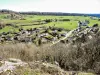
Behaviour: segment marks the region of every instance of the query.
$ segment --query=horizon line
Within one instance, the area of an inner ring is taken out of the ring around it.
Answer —
[[[50,12],[50,11],[46,13],[64,13],[77,14],[100,14],[100,13],[80,13],[76,12],[78,13],[74,12],[64,12],[58,11],[60,12],[54,12],[52,11]],[[30,11],[16,11],[8,9],[0,9],[0,11],[5,10],[11,11],[14,12],[41,12],[45,13],[47,11],[32,11],[34,10]]]

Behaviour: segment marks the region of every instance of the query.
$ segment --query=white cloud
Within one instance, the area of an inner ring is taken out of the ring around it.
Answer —
[[[44,0],[42,1],[43,0],[36,2],[33,1],[20,3],[18,6],[18,4],[14,4],[13,6],[13,4],[8,6],[9,5],[2,7],[5,8],[17,11],[36,11],[51,12],[64,12],[79,13],[100,13],[100,4],[99,0]]]

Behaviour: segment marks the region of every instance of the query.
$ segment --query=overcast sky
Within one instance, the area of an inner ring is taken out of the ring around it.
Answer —
[[[15,11],[34,11],[49,12],[61,12],[76,13],[100,13],[100,0],[0,0],[0,9],[9,9]]]

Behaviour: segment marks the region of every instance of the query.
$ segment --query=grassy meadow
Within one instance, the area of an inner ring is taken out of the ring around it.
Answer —
[[[9,24],[10,23],[16,25],[25,29],[38,27],[45,26],[54,26],[55,24],[55,27],[58,27],[70,30],[72,30],[76,28],[77,28],[77,22],[80,20],[89,20],[90,22],[89,26],[91,26],[96,23],[98,23],[100,26],[100,21],[99,23],[98,18],[94,20],[92,19],[90,18],[92,17],[86,16],[88,17],[82,16],[50,16],[46,15],[48,16],[40,15],[22,15],[24,16],[24,20],[17,20],[19,19],[13,20],[5,18],[5,17],[10,14],[0,14],[0,20],[5,24]],[[43,20],[47,20],[45,19],[50,19],[54,20],[55,19],[59,20],[60,18],[60,20],[63,19],[70,19],[70,21],[62,21],[52,22],[44,24],[39,23],[43,21]],[[10,30],[17,31],[17,29],[15,28],[10,27],[6,27],[2,29],[0,29],[0,33],[4,31],[5,31],[5,32]]]
[[[99,46],[100,38],[99,26],[95,27],[91,27],[90,28],[89,30],[86,26],[86,31],[84,28],[82,31],[78,31],[74,34],[75,33],[71,33],[71,38],[70,35],[67,39],[66,36],[66,34],[72,30],[72,31],[78,27],[78,21],[82,21],[86,20],[90,21],[89,26],[94,26],[92,25],[96,24],[100,25],[100,21],[99,18],[87,16],[59,16],[39,15],[20,15],[25,18],[21,19],[15,18],[16,19],[11,19],[10,14],[5,14],[0,13],[0,42],[1,40],[0,47],[0,60],[1,58],[3,59],[16,58],[28,63],[28,65],[23,67],[18,66],[16,70],[11,73],[10,75],[97,75],[93,73],[99,73],[100,75],[100,68],[97,66],[100,66],[100,44]],[[60,40],[60,42],[54,45],[54,44],[51,46],[47,46],[54,42],[58,41]],[[0,75],[9,75],[4,72],[4,74],[2,73],[0,73]],[[47,19],[52,20],[49,22],[45,22],[45,20],[49,20]],[[92,28],[94,31],[90,31],[90,29]],[[59,39],[65,38],[65,40],[61,40]],[[64,21],[64,19],[66,19],[69,21]],[[35,30],[30,30],[33,28]],[[91,32],[87,33],[87,31],[89,31]],[[73,71],[76,71],[75,74]],[[23,30],[25,30],[24,32],[23,34]],[[65,35],[61,35],[61,34],[65,34]],[[71,73],[68,72],[72,71]],[[22,30],[22,31],[20,30],[21,28]],[[42,39],[43,43],[41,41]],[[46,42],[46,43],[43,42],[47,41]],[[66,41],[66,43],[63,42]],[[52,63],[53,65],[53,66],[51,65]],[[28,31],[29,28],[29,33]],[[30,40],[31,38],[31,42]],[[57,64],[58,62],[58,66]]]

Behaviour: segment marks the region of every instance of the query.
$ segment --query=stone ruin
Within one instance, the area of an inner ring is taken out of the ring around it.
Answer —
[[[8,42],[17,43],[23,42],[24,43],[33,43],[37,45],[39,45],[43,43],[48,43],[59,40],[60,38],[65,37],[65,35],[67,31],[63,30],[65,29],[54,27],[41,27],[37,28],[32,28],[24,30],[23,28],[19,28],[19,31],[17,32],[2,32],[0,35],[0,43],[4,43]]]
[[[79,42],[85,43],[87,40],[91,40],[96,34],[97,33],[98,33],[100,29],[98,25],[99,24],[95,24],[91,27],[87,27],[89,28],[85,27],[87,28],[81,29],[79,32],[76,28],[72,33],[72,35],[65,40],[61,40],[62,43],[72,43],[73,44]]]
[[[80,31],[82,27],[83,26],[90,27],[88,26],[89,22],[88,20],[83,20],[85,21],[78,21],[78,26],[77,30]]]

